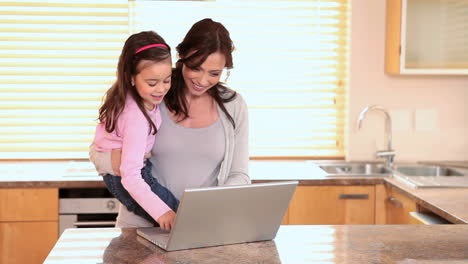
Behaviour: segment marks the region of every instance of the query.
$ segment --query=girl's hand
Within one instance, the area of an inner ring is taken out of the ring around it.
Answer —
[[[175,220],[176,215],[174,211],[172,210],[170,210],[158,218],[157,221],[162,229],[169,230],[170,230],[173,228]]]

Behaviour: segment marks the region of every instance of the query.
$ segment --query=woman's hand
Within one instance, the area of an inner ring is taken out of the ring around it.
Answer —
[[[121,176],[120,170],[121,162],[122,149],[112,149],[111,154],[111,165],[115,176]],[[151,152],[147,152],[144,156],[144,160],[145,160],[151,157]]]
[[[169,230],[170,230],[173,228],[175,220],[176,215],[174,211],[172,210],[170,210],[158,218],[157,221],[162,229]]]
[[[121,155],[122,149],[113,149],[111,153],[111,163],[112,169],[116,177],[117,176],[121,176],[120,171],[121,159]]]

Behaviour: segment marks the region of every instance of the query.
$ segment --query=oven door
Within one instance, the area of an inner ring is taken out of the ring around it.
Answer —
[[[117,199],[113,198],[64,198],[59,200],[59,233],[61,234],[67,228],[82,228],[105,227],[114,227],[116,218],[117,216],[119,203]]]
[[[94,228],[111,227],[115,227],[116,219],[117,214],[79,214],[81,215],[73,214],[68,215],[59,215],[59,234],[61,235],[66,228]]]

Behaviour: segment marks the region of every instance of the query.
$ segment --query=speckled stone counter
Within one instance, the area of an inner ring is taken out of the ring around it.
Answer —
[[[317,264],[322,263],[333,264],[344,263],[351,264],[376,263],[449,264],[468,263],[468,225],[438,225],[434,226],[416,225],[345,225],[341,226],[281,226],[276,238],[271,241],[240,244],[170,252],[166,252],[136,234],[135,229],[69,229],[64,232],[43,264],[68,263],[78,263],[82,264],[93,263],[128,263],[186,264],[201,263],[206,264],[237,263],[266,263],[270,264],[281,263],[285,264],[290,263],[298,264],[305,263]]]
[[[441,216],[451,222],[459,224],[468,224],[468,188],[426,189],[414,189],[398,182],[390,177],[329,177],[316,165],[321,161],[251,161],[249,165],[251,178],[254,183],[288,180],[298,180],[300,185],[309,185],[313,186],[326,185],[370,185],[383,184],[395,188],[404,193],[423,207]],[[105,187],[101,177],[96,172],[91,162],[81,161],[30,162],[19,162],[0,162],[0,188],[82,188]]]
[[[395,188],[400,192],[405,194],[421,206],[427,209],[453,223],[458,224],[468,224],[468,188],[427,188],[415,189],[399,182],[393,178],[385,178],[386,183],[385,184],[391,188]]]
[[[8,162],[0,162],[0,188],[82,188],[105,187],[101,177],[97,173],[93,165],[88,161],[10,161]]]
[[[87,161],[56,161],[46,162],[42,161],[34,162],[29,161],[27,162],[18,161],[16,162],[0,162],[0,188],[73,188],[104,187],[102,180],[91,163]],[[383,178],[376,177],[372,178],[367,177],[347,178],[329,178],[313,161],[251,161],[249,165],[249,173],[253,182],[275,181],[282,180],[298,180],[301,185],[371,185],[384,182]]]

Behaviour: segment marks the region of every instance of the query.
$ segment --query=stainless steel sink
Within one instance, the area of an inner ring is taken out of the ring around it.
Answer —
[[[464,174],[454,169],[448,167],[436,166],[402,166],[396,168],[396,171],[407,176],[464,176]]]
[[[391,171],[386,168],[384,164],[378,163],[361,163],[347,162],[349,163],[326,164],[322,164],[318,166],[327,173],[327,177],[373,177],[371,176],[377,177],[381,177],[390,175]]]
[[[468,187],[468,169],[456,168],[445,166],[440,166],[416,164],[406,163],[408,164],[396,164],[392,170],[386,168],[385,164],[377,162],[339,162],[328,161],[324,162],[315,162],[324,172],[326,177],[362,177],[366,178],[373,177],[392,177],[401,182],[415,188],[453,188]]]
[[[468,187],[468,175],[465,170],[461,169],[441,166],[421,165],[416,165],[412,166],[395,166],[393,173],[394,178],[415,188],[451,188]]]

